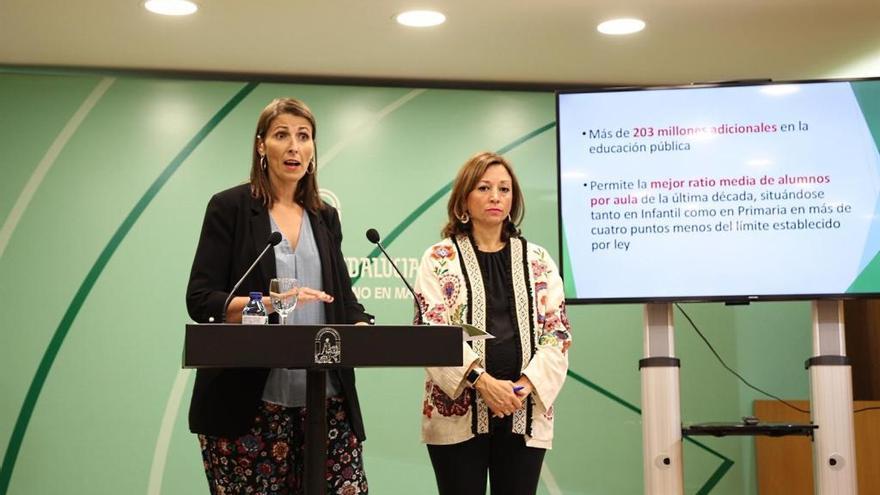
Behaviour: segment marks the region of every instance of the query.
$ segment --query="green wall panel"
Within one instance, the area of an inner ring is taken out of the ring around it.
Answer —
[[[91,93],[103,91],[77,126],[23,209],[0,257],[0,298],[8,302],[0,350],[0,444],[4,453],[3,475],[10,494],[53,493],[141,493],[186,494],[207,492],[197,442],[185,425],[193,373],[179,368],[184,324],[188,321],[183,295],[205,205],[213,193],[246,180],[258,112],[275,96],[297,96],[308,102],[318,117],[319,182],[329,196],[337,198],[343,221],[345,254],[363,302],[385,324],[406,324],[411,320],[412,304],[385,262],[368,260],[374,249],[364,238],[366,228],[376,227],[410,279],[422,251],[438,237],[445,215],[446,190],[460,164],[478,150],[503,151],[513,163],[526,194],[525,236],[558,256],[555,159],[554,97],[551,93],[279,84],[0,72],[0,217],[5,223],[41,159]],[[576,342],[571,352],[571,377],[559,399],[557,440],[547,459],[540,494],[633,494],[642,492],[639,360],[642,350],[642,307],[637,305],[569,307]],[[810,354],[808,303],[764,303],[746,308],[701,303],[683,305],[728,363],[760,386],[788,398],[807,398],[809,384],[801,363]],[[419,443],[422,373],[420,369],[370,369],[357,372],[368,433],[365,454],[371,488],[378,494],[434,493],[433,476],[424,446]],[[682,418],[686,422],[734,420],[751,413],[751,401],[759,397],[724,371],[677,312],[677,353],[681,359]],[[753,443],[747,439],[702,439],[684,444],[686,493],[746,494],[755,492]]]

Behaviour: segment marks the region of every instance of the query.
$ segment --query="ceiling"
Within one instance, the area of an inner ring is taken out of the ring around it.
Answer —
[[[783,80],[880,75],[880,0],[474,0],[468,1],[414,0],[197,0],[201,8],[196,15],[183,18],[160,17],[144,10],[140,0],[0,0],[0,65],[102,68],[228,74],[297,79],[355,79],[550,86],[664,84],[753,79]],[[434,8],[446,13],[446,24],[428,29],[405,28],[394,23],[391,16],[409,8]],[[595,31],[597,22],[619,16],[637,16],[648,22],[644,32],[628,37],[608,37]]]

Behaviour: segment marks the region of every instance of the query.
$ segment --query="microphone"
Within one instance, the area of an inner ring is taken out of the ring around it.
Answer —
[[[226,319],[226,314],[228,305],[235,292],[249,274],[270,248],[275,246],[281,242],[283,236],[277,231],[271,233],[267,240],[266,245],[262,252],[257,257],[253,263],[236,283],[225,300],[223,308],[223,315],[222,322],[225,323]]]
[[[371,228],[366,231],[366,236],[369,241],[377,246],[388,260],[410,292],[412,294],[418,315],[419,324],[424,324],[422,310],[415,292],[401,272],[385,250],[380,241],[380,235],[375,229]]]

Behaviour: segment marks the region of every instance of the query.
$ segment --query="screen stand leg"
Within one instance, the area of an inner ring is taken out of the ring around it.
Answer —
[[[814,300],[812,304],[813,330],[813,355],[806,363],[809,373],[811,389],[811,421],[819,428],[814,432],[813,455],[815,493],[820,495],[831,494],[857,494],[857,489],[851,368],[846,354],[843,300]]]
[[[683,495],[682,436],[680,412],[679,359],[674,356],[674,329],[671,303],[649,303],[644,307],[645,323],[643,359],[639,361],[641,381],[643,456],[644,494]]]
[[[327,372],[323,370],[307,370],[306,409],[305,467],[305,493],[312,495],[321,495],[325,494],[327,484],[325,479],[327,443],[326,404],[326,388]]]

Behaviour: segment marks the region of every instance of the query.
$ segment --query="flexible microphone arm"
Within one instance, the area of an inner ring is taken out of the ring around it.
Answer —
[[[224,303],[222,317],[221,323],[226,323],[227,309],[229,304],[235,292],[253,269],[269,249],[275,246],[281,242],[283,236],[278,232],[276,231],[271,233],[263,250],[234,286],[227,297]]]
[[[386,252],[380,241],[380,235],[376,230],[371,228],[366,231],[366,236],[368,240],[376,245],[388,260],[410,292],[412,294],[418,315],[418,324],[424,324],[424,321],[421,306],[414,290],[400,271],[397,266]]]

